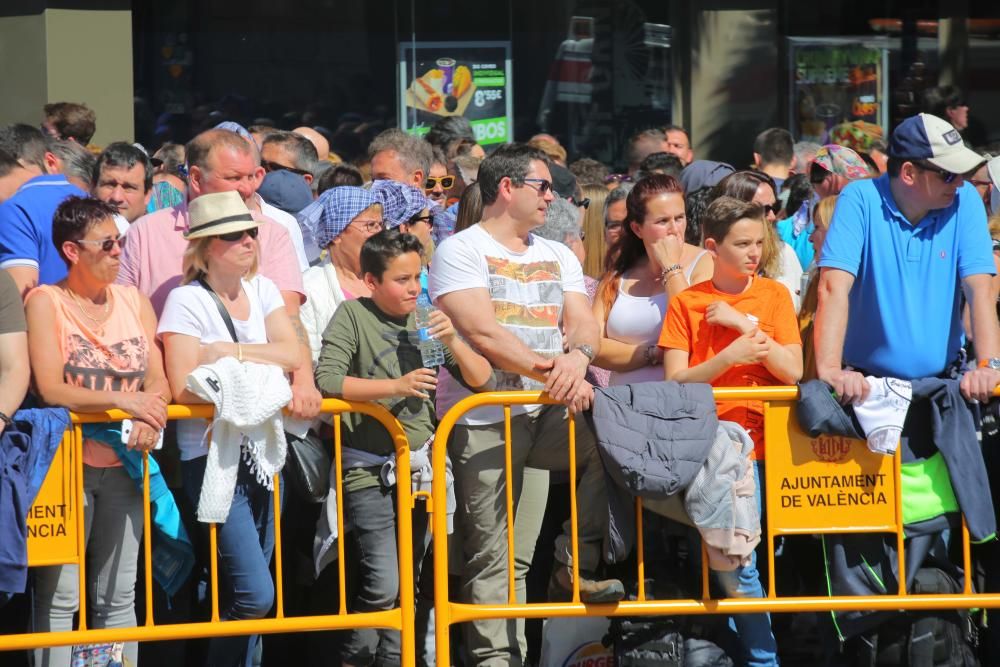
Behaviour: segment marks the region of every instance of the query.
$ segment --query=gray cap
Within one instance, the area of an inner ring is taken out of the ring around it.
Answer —
[[[257,192],[266,202],[281,210],[294,215],[313,202],[312,192],[310,187],[305,181],[302,176],[285,170],[278,170],[266,174],[260,187]]]
[[[680,176],[681,183],[686,193],[691,193],[706,187],[714,187],[724,178],[735,171],[733,167],[727,163],[704,160],[695,160],[683,169]]]

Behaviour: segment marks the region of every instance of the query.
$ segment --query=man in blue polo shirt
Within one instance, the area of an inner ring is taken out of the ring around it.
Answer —
[[[0,204],[0,268],[8,271],[22,296],[35,285],[56,283],[66,276],[67,269],[52,243],[51,232],[52,219],[56,209],[63,200],[72,195],[86,197],[87,193],[68,182],[64,176],[54,171],[55,160],[46,160],[46,145],[44,136],[40,130],[23,124],[17,124],[0,128],[0,147],[13,155],[24,170],[34,174],[25,181],[10,198]]]
[[[862,373],[844,369],[844,364],[874,375],[907,380],[941,375],[958,359],[963,342],[961,315],[961,291],[970,305],[973,338],[980,364],[962,377],[961,388],[965,398],[986,401],[1000,381],[1000,334],[990,280],[995,271],[984,208],[975,188],[962,178],[982,165],[984,159],[964,146],[960,136],[948,122],[927,113],[905,119],[890,137],[888,173],[876,179],[852,182],[841,193],[822,253],[819,304],[814,328],[818,377],[832,386],[843,404],[865,400],[869,387]]]

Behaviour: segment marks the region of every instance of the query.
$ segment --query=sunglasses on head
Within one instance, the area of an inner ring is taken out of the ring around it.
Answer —
[[[545,179],[537,178],[524,178],[524,184],[529,186],[536,190],[539,196],[543,196],[547,193],[552,191],[552,182]]]
[[[118,237],[101,240],[90,240],[86,239],[74,240],[73,242],[78,245],[91,244],[100,246],[100,250],[106,253],[110,253],[116,244],[117,244],[119,248],[123,248],[125,243],[125,237],[119,235]]]
[[[590,199],[586,198],[578,199],[575,196],[570,198],[570,202],[575,206],[584,208],[585,210],[589,208],[590,203]]]
[[[444,189],[449,189],[454,186],[455,176],[451,175],[445,175],[447,176],[433,177],[427,177],[425,183],[425,191],[431,191],[438,185]]]
[[[261,160],[261,165],[267,173],[278,171],[286,171],[297,174],[301,176],[310,175],[309,171],[296,168],[265,160]]]
[[[241,241],[244,234],[248,235],[251,239],[257,239],[259,228],[255,227],[253,228],[231,232],[223,234],[215,235],[220,240],[231,243]]]
[[[936,174],[941,177],[942,181],[946,184],[950,184],[961,177],[961,174],[957,174],[940,168],[925,162],[919,161],[914,161],[912,164],[920,170],[931,172]]]

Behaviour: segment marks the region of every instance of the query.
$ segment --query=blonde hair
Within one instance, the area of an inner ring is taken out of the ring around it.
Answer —
[[[799,315],[799,323],[802,340],[804,365],[803,370],[803,381],[815,379],[817,375],[815,360],[815,351],[813,343],[813,328],[815,316],[818,306],[819,270],[817,267],[815,274],[811,278],[802,299]],[[827,230],[831,224],[838,196],[834,195],[823,198],[815,207],[812,218],[814,224],[818,229]]]
[[[541,151],[553,161],[564,165],[567,158],[567,152],[562,146],[546,139],[540,138],[536,138],[529,141],[527,145],[537,149]]]
[[[207,274],[209,269],[207,256],[210,243],[214,240],[215,236],[207,236],[190,240],[183,256],[181,285],[186,285]],[[259,247],[255,241],[255,251],[252,263],[243,277],[250,280],[259,270]]]
[[[585,235],[584,243],[586,252],[583,268],[585,274],[599,280],[605,272],[605,259],[607,252],[604,223],[605,219],[604,213],[605,203],[609,193],[605,186],[594,184],[584,184],[582,188],[583,197],[591,200],[584,216],[582,225]]]
[[[838,197],[838,195],[833,195],[822,198],[815,207],[813,215],[813,221],[816,226],[825,230],[829,228],[833,215]]]

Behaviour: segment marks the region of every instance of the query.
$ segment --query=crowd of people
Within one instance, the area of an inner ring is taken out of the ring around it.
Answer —
[[[718,401],[696,388],[793,385],[824,386],[823,420],[802,429],[841,434],[832,425],[881,400],[882,379],[905,383],[908,411],[873,408],[902,441],[907,534],[933,536],[925,553],[960,580],[950,554],[963,513],[975,542],[995,540],[996,524],[983,456],[976,435],[1000,378],[999,320],[1000,158],[965,146],[954,114],[912,116],[863,152],[844,146],[797,143],[784,128],[764,129],[748,147],[746,168],[699,158],[686,130],[673,124],[635,134],[618,170],[584,156],[570,163],[557,138],[544,134],[485,152],[462,117],[444,118],[423,139],[393,128],[376,135],[355,165],[340,161],[321,132],[220,122],[185,143],[90,145],[98,119],[83,104],[47,104],[42,125],[0,126],[0,436],[8,449],[28,409],[124,410],[131,420],[87,426],[82,447],[88,609],[80,610],[76,566],[38,566],[4,591],[30,594],[32,631],[70,630],[76,613],[87,613],[90,628],[134,627],[143,523],[141,460],[148,451],[157,493],[156,535],[169,537],[174,567],[156,571],[158,583],[197,620],[206,577],[207,524],[217,524],[222,620],[265,618],[275,605],[273,476],[287,470],[303,442],[333,442],[334,422],[320,411],[323,397],[381,403],[401,422],[410,441],[413,488],[428,483],[432,448],[447,447],[454,597],[480,605],[507,600],[506,456],[512,465],[516,599],[569,600],[575,583],[585,603],[622,601],[635,586],[614,566],[627,560],[613,480],[632,492],[687,459],[706,465],[701,432],[635,431],[635,423],[711,425],[727,422],[726,454],[739,462],[731,486],[747,525],[717,544],[695,499],[684,501],[689,523],[707,541],[714,586],[726,597],[761,597],[769,575],[756,558],[766,526],[764,405],[758,401]],[[304,554],[296,585],[308,589],[336,558],[335,540],[346,539],[349,611],[379,611],[398,605],[394,442],[373,418],[345,413],[340,426],[344,475],[317,499],[283,494],[286,548]],[[538,656],[520,619],[465,623],[455,660],[468,665],[528,665]],[[735,614],[727,650],[736,665],[777,665],[782,637],[767,614]],[[422,663],[433,664],[431,548],[426,509],[417,502],[412,519]],[[392,665],[400,662],[399,634],[388,629],[339,632],[326,663]],[[439,418],[475,391],[544,390],[556,404],[500,406],[478,408],[460,417],[448,442],[433,442]],[[266,641],[253,637],[217,637],[184,658],[186,664],[259,665]],[[869,617],[824,624],[827,664],[860,664],[849,640],[878,631]],[[575,419],[579,581],[573,582],[572,525],[550,492],[565,488],[569,465],[566,421]],[[167,422],[170,403],[214,405],[216,419]],[[34,665],[70,666],[74,647],[35,649]],[[139,664],[140,646],[130,641],[117,647],[127,664]],[[844,535],[842,553],[867,553]],[[873,442],[872,431],[862,423],[852,435]],[[540,562],[547,590],[536,590]]]

